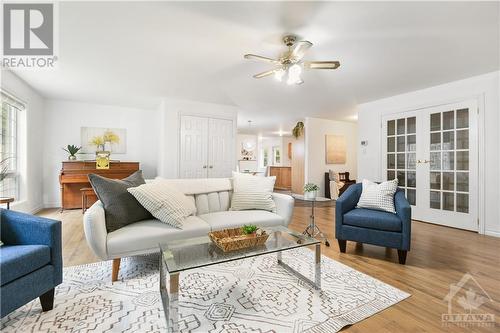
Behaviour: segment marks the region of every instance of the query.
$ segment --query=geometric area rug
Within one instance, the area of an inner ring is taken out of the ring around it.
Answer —
[[[407,298],[409,294],[324,256],[322,258],[322,288],[319,292],[277,264],[276,254],[269,254],[182,272],[180,276],[179,311],[180,315],[179,332],[240,333],[261,333],[302,332],[313,333],[336,332],[345,326],[354,324]],[[65,268],[63,283],[56,289],[55,304],[53,311],[42,313],[38,299],[20,308],[1,320],[1,332],[167,332],[159,290],[158,254],[122,259],[119,282],[111,283],[111,262],[103,262]],[[313,277],[313,252],[304,247],[283,252],[283,260],[292,267],[307,276]]]

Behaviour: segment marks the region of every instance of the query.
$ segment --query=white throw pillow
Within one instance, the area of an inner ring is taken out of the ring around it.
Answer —
[[[274,212],[276,212],[276,206],[274,201],[272,197],[272,193],[268,192],[234,192],[232,195],[231,208],[229,209],[234,211],[247,210],[264,210]]]
[[[273,192],[276,179],[276,176],[266,177],[259,177],[247,174],[237,173],[239,172],[233,172],[233,192]]]
[[[164,181],[160,180],[156,180],[136,187],[126,189],[137,199],[140,204],[152,214],[156,218],[165,223],[177,228],[182,228],[183,224],[187,217],[196,213],[196,207],[193,201],[181,192],[168,184]]]
[[[362,182],[362,193],[357,205],[358,208],[365,208],[384,211],[396,213],[394,205],[394,195],[397,189],[398,184],[398,180],[396,179],[384,182],[378,184],[368,180],[364,179]]]

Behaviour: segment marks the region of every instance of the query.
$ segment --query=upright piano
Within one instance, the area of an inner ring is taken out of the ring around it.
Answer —
[[[62,168],[59,176],[61,196],[61,210],[70,209],[82,208],[82,196],[81,189],[91,187],[88,177],[91,173],[100,175],[107,178],[120,179],[125,178],[139,169],[139,162],[130,162],[110,161],[110,169],[96,169],[96,161],[64,161],[62,164]],[[96,201],[98,197],[94,196],[88,203],[90,205]]]

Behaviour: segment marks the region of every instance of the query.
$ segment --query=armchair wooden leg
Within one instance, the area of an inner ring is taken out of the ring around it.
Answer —
[[[114,282],[118,280],[119,269],[120,269],[121,258],[115,258],[117,259],[113,259],[112,268],[112,282]]]
[[[54,296],[55,290],[54,288],[39,296],[39,298],[42,308],[42,310],[43,312],[52,310],[53,309],[54,301]]]
[[[398,250],[397,249],[398,253],[399,264],[405,265],[406,262],[407,252],[406,250]]]
[[[345,240],[339,240],[341,239],[338,240],[339,248],[341,253],[346,253],[346,247],[347,241]]]

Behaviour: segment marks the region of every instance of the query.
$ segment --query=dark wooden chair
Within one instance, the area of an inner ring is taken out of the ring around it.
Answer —
[[[349,177],[349,172],[342,172],[344,173],[339,173],[339,180],[345,183],[343,187],[339,190],[339,197],[350,186],[356,183],[356,180],[350,180]],[[329,172],[325,172],[325,197],[330,198],[331,198],[330,183],[330,181]]]

